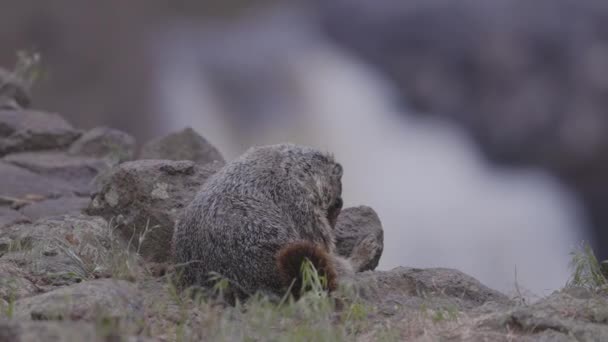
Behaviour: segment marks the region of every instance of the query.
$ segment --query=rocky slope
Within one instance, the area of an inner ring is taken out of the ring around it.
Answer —
[[[94,341],[297,340],[399,340],[502,341],[569,340],[594,341],[608,340],[608,296],[589,289],[570,287],[532,304],[509,298],[459,271],[450,269],[421,269],[401,267],[388,271],[375,271],[377,260],[331,299],[315,296],[277,306],[257,297],[237,308],[177,293],[165,271],[170,268],[168,249],[175,219],[203,182],[225,163],[219,152],[203,138],[189,129],[152,141],[144,147],[140,159],[136,158],[134,139],[125,133],[106,127],[84,132],[73,127],[59,115],[22,108],[20,102],[10,101],[10,106],[0,110],[0,341]],[[372,233],[382,242],[384,235],[380,219],[371,208],[362,206],[344,209],[338,221],[338,246],[341,253],[348,254],[360,236]]]

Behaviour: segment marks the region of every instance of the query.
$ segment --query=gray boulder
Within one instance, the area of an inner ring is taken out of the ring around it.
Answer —
[[[371,271],[359,273],[355,276],[355,285],[361,292],[363,298],[367,301],[380,306],[388,315],[400,308],[420,309],[423,304],[430,308],[450,305],[459,310],[469,310],[491,302],[506,305],[511,303],[507,296],[484,285],[474,278],[456,270],[441,268],[419,269],[413,268],[399,267],[389,271]]]
[[[144,318],[143,298],[138,291],[136,285],[122,280],[101,279],[88,281],[82,283],[60,288],[47,293],[21,299],[15,302],[15,309],[14,318],[21,320],[65,320],[95,322],[102,320],[108,320],[112,322],[118,322],[124,327],[129,327],[132,332],[138,332],[142,327],[138,325],[143,322]]]
[[[95,195],[86,212],[91,215],[99,215],[112,222],[122,233],[126,240],[131,241],[134,245],[146,259],[159,262],[166,261],[169,257],[174,225],[177,218],[185,206],[192,200],[202,184],[223,165],[219,162],[202,165],[198,165],[191,161],[146,160],[139,160],[124,163],[115,168],[104,180],[100,191]]]
[[[531,304],[512,300],[504,295],[485,286],[473,278],[457,270],[439,268],[421,269],[400,267],[389,271],[362,272],[355,276],[353,284],[362,303],[378,309],[366,318],[371,325],[390,326],[397,330],[402,340],[492,341],[605,341],[608,337],[608,297],[605,292],[581,288],[565,288]]]
[[[343,209],[338,218],[335,229],[337,253],[345,257],[350,257],[355,247],[362,243],[370,243],[377,247],[375,254],[370,256],[369,260],[360,271],[374,270],[378,265],[383,249],[383,230],[382,225],[378,216],[372,208],[364,206]]]
[[[58,114],[27,110],[0,110],[0,156],[15,152],[41,150],[66,148],[81,135],[80,131],[76,130]]]
[[[132,159],[135,152],[135,139],[127,133],[114,129],[106,127],[97,127],[86,132],[68,148],[68,152],[70,155],[91,157],[108,160],[113,164],[117,164]]]
[[[197,133],[191,128],[187,128],[179,131],[149,142],[144,145],[140,155],[140,159],[156,159],[179,160],[190,160],[200,164],[205,164],[213,162],[225,163],[224,159],[218,150],[205,139]]]

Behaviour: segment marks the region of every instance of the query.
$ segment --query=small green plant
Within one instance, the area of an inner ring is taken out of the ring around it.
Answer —
[[[0,91],[7,91],[8,88],[15,87],[20,88],[23,92],[28,93],[36,82],[39,80],[42,74],[41,61],[41,57],[39,53],[22,50],[16,53],[17,60],[13,69],[7,73],[3,73],[0,82]]]
[[[457,308],[453,307],[447,307],[449,308],[435,310],[432,316],[432,320],[436,323],[446,321],[453,321],[457,319],[458,317],[458,312]]]
[[[571,261],[572,275],[567,285],[568,286],[572,286],[583,287],[595,290],[608,290],[608,278],[601,265],[597,259],[591,247],[585,243],[579,249],[572,252],[571,254],[572,258]]]
[[[369,308],[363,304],[357,301],[351,304],[348,309],[345,317],[345,321],[362,321],[366,319],[368,315],[369,311]]]
[[[17,52],[17,61],[14,68],[13,73],[15,77],[23,82],[24,87],[29,90],[42,75],[41,60],[41,55],[37,52],[21,50]]]
[[[216,296],[221,299],[225,299],[225,297],[228,290],[229,292],[230,286],[230,281],[219,273],[212,273],[210,276],[212,281],[214,282],[214,285],[212,289],[212,293]]]
[[[128,150],[125,149],[123,145],[110,141],[104,141],[103,144],[107,149],[108,153],[105,159],[109,165],[114,166],[119,164],[130,159],[131,157]]]
[[[438,323],[446,321],[456,321],[459,317],[459,312],[458,307],[454,305],[450,305],[446,307],[442,308],[435,309],[431,309],[424,303],[420,306],[420,310],[423,316],[427,319],[431,319],[434,323]]]
[[[313,264],[310,260],[306,258],[302,263],[300,271],[302,276],[302,286],[300,290],[301,295],[303,295],[307,292],[311,292],[317,296],[323,296],[327,294],[325,290],[328,284],[328,278],[324,275],[320,275]]]
[[[5,248],[2,249],[2,252],[16,252],[27,251],[31,249],[33,244],[32,239],[31,237],[25,237],[23,238],[19,238],[12,240],[7,244]]]
[[[9,319],[13,318],[14,314],[15,306],[15,299],[14,294],[11,293],[7,301],[0,299],[0,318],[4,317],[8,319]]]
[[[113,279],[121,279],[129,281],[134,281],[140,277],[146,275],[146,270],[142,267],[141,258],[141,248],[149,233],[159,226],[150,227],[149,219],[143,230],[137,234],[137,246],[136,251],[132,251],[133,241],[136,236],[136,229],[126,245],[121,241],[120,236],[116,233],[118,225],[113,225],[113,220],[110,220],[107,231],[108,235],[106,239],[109,243],[109,247],[106,252],[101,254],[101,257],[96,267],[96,272],[101,273],[105,270]]]

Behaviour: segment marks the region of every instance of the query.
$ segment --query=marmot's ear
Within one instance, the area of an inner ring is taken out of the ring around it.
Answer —
[[[343,174],[343,168],[340,163],[336,163],[333,168],[333,175],[339,177],[341,177]]]

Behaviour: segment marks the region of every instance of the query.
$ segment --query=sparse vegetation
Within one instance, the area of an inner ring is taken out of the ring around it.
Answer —
[[[9,298],[6,300],[0,298],[0,318],[5,318],[10,319],[12,318],[14,314],[15,304],[15,297],[13,292],[12,290],[9,294]]]
[[[95,249],[74,242],[77,238],[54,239],[45,244],[47,250],[52,245],[58,252],[69,257],[76,268],[70,272],[46,276],[76,278],[63,281],[55,279],[56,283],[68,284],[103,277],[133,281],[140,287],[146,298],[146,310],[148,317],[155,317],[152,321],[139,322],[141,335],[161,338],[170,341],[197,341],[202,340],[225,341],[353,341],[360,336],[377,336],[377,340],[390,341],[398,340],[398,334],[386,326],[378,327],[371,324],[368,319],[370,315],[376,314],[376,309],[363,302],[352,287],[344,286],[331,295],[326,292],[327,279],[319,274],[311,262],[305,260],[301,269],[303,280],[301,298],[297,301],[290,295],[291,288],[283,298],[274,298],[258,293],[244,302],[237,301],[235,306],[227,305],[223,298],[233,285],[226,279],[217,274],[215,286],[207,294],[189,289],[181,291],[175,283],[175,274],[169,273],[163,278],[155,278],[147,271],[135,245],[140,247],[153,227],[147,226],[139,233],[126,242],[118,236],[116,227],[110,222],[105,230],[106,235],[97,237]],[[103,315],[101,311],[94,323],[99,336],[104,338],[129,334],[124,328],[129,325]],[[0,302],[1,317],[8,318],[13,316],[15,300],[4,304]],[[148,284],[159,284],[164,290],[145,291]],[[67,313],[59,312],[54,319],[64,317]],[[39,247],[26,253],[36,253]]]
[[[215,295],[208,297],[202,296],[198,291],[196,297],[189,291],[178,292],[176,287],[170,280],[166,285],[168,301],[161,299],[151,306],[155,316],[163,320],[165,326],[163,338],[178,341],[197,341],[202,340],[225,341],[351,341],[363,334],[377,336],[379,340],[390,341],[397,340],[397,335],[388,328],[375,329],[367,322],[368,315],[375,313],[375,309],[361,302],[351,289],[342,288],[333,295],[329,295],[324,289],[324,280],[310,262],[304,262],[302,266],[304,292],[299,300],[295,301],[291,295],[287,295],[279,301],[261,294],[254,295],[245,302],[237,302],[235,306],[226,305],[221,298],[230,285],[228,281],[218,276],[213,291]],[[158,326],[149,326],[143,330],[156,337]]]
[[[129,160],[130,156],[129,151],[125,150],[124,146],[118,143],[110,141],[104,141],[103,146],[108,150],[108,154],[104,159],[108,164],[110,166],[114,166],[119,164],[125,161]],[[101,177],[105,176],[111,172],[111,168],[103,172],[104,173]]]
[[[584,243],[576,250],[571,253],[572,257],[571,263],[572,275],[567,285],[587,288],[597,291],[608,291],[608,277],[601,264],[596,257],[592,249],[588,244]]]
[[[42,75],[41,59],[41,55],[37,52],[29,51],[22,50],[17,52],[17,61],[14,68],[13,73],[16,79],[20,80],[25,88],[29,90],[40,78]]]

